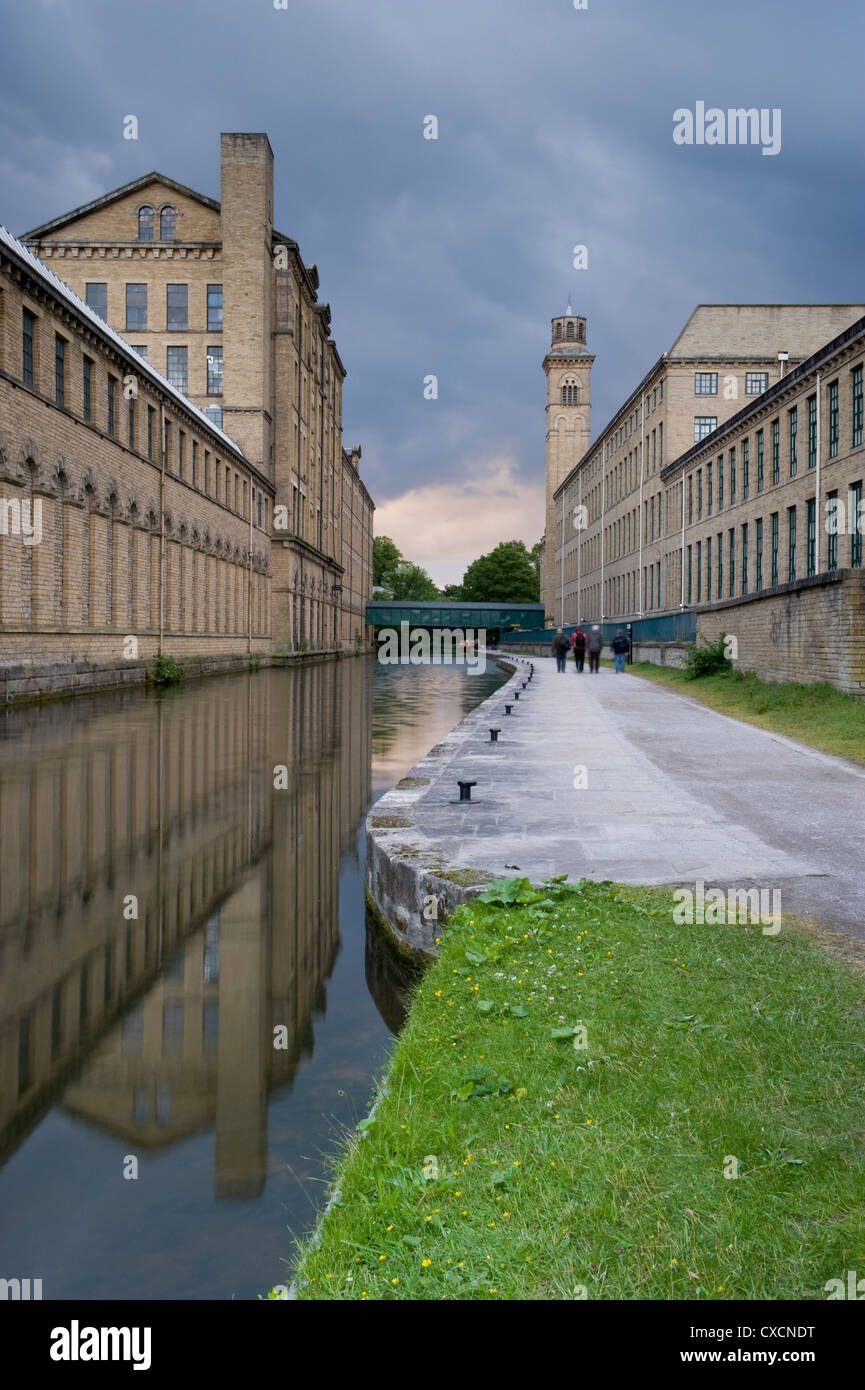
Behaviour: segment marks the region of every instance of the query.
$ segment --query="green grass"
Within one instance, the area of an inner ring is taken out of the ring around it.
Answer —
[[[754,674],[735,671],[689,679],[683,671],[646,662],[636,662],[627,668],[629,673],[673,688],[735,718],[796,739],[826,753],[842,756],[865,765],[865,699],[842,692],[829,683],[808,684],[762,681]]]
[[[438,958],[425,975],[391,1061],[385,1090],[363,1136],[351,1139],[338,1165],[339,1200],[323,1219],[317,1239],[301,1243],[297,1295],[302,1299],[793,1299],[826,1298],[824,1285],[865,1262],[865,1184],[863,1180],[865,1023],[862,970],[786,919],[778,936],[763,935],[760,927],[675,925],[670,891],[585,883],[581,892],[549,887],[542,903],[505,907],[474,902],[450,919]]]

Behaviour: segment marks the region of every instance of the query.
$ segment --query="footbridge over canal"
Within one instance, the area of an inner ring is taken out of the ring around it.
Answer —
[[[366,623],[376,628],[387,627],[399,628],[402,623],[408,623],[413,628],[471,629],[502,633],[515,628],[544,628],[544,605],[540,603],[492,603],[447,601],[431,602],[380,600],[366,604]]]

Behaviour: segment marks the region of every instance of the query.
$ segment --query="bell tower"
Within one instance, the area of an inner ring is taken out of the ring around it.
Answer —
[[[590,447],[590,373],[595,359],[586,347],[586,319],[573,313],[569,301],[565,315],[551,319],[551,346],[542,363],[547,379],[546,425],[546,514],[541,581],[541,597],[548,613],[558,612],[555,598],[560,570],[561,529],[556,527],[555,492]]]

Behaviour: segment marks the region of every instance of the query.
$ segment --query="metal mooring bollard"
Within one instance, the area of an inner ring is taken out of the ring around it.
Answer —
[[[512,704],[505,704],[504,708],[506,715],[510,715],[512,710]]]
[[[527,680],[522,682],[522,688],[524,691],[527,687],[528,682]]]
[[[460,802],[467,802],[471,801],[471,788],[476,785],[476,781],[468,781],[458,780],[458,785],[460,789]]]
[[[490,727],[490,742],[495,744],[498,740],[498,735],[501,729],[497,727]]]
[[[520,697],[520,693],[516,690],[514,693],[514,699],[515,701],[519,701]]]

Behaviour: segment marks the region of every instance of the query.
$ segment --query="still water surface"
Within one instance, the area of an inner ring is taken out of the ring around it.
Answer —
[[[364,922],[364,818],[369,806],[506,677],[497,667],[476,675],[461,667],[399,668],[355,658],[338,664],[197,681],[160,697],[146,691],[83,698],[0,715],[0,1278],[42,1278],[44,1299],[250,1299],[291,1276],[292,1234],[308,1230],[325,1198],[328,1155],[367,1108],[372,1084],[401,1020],[405,983]],[[274,790],[274,767],[287,768],[287,790]],[[275,1028],[288,1045],[274,1048]]]

